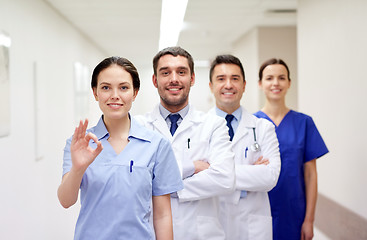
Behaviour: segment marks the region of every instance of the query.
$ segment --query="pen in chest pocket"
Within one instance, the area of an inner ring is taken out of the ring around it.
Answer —
[[[246,147],[245,152],[245,158],[247,158],[247,155],[248,147]]]
[[[188,138],[187,141],[187,148],[190,149],[190,138]]]
[[[131,160],[130,163],[130,172],[132,172],[133,166],[133,160]]]

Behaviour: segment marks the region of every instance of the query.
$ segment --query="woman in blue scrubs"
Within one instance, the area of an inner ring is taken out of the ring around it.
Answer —
[[[281,169],[279,179],[277,185],[269,192],[269,196],[273,221],[273,240],[286,240],[313,239],[313,227],[317,194],[317,182],[316,159],[329,152],[311,117],[302,113],[294,111],[288,108],[285,103],[285,96],[291,84],[289,69],[285,62],[280,59],[270,59],[262,64],[259,71],[259,85],[266,97],[266,102],[264,107],[254,115],[258,117],[267,119],[272,122],[275,126],[279,144],[281,159]]]
[[[170,194],[182,189],[183,185],[180,174],[170,143],[160,135],[139,125],[129,113],[131,106],[137,95],[140,85],[139,75],[133,64],[128,59],[117,57],[109,57],[98,64],[93,72],[91,84],[94,96],[103,113],[97,125],[87,130],[88,121],[80,122],[73,135],[67,142],[64,151],[63,178],[58,190],[59,200],[63,207],[68,208],[76,203],[80,191],[81,207],[75,230],[75,239],[100,239],[173,239]],[[151,211],[153,205],[153,229],[149,222]]]

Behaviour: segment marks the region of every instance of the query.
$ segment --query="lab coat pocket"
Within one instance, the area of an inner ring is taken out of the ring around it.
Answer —
[[[258,215],[250,214],[248,220],[248,226],[249,236],[245,239],[258,240],[271,240],[272,238],[272,218],[269,216]]]
[[[249,148],[251,147],[246,147],[245,154],[245,164],[248,164],[253,165],[258,159],[261,155],[261,151],[254,151]]]
[[[197,219],[198,239],[199,240],[209,240],[207,239],[214,240],[224,240],[225,238],[225,234],[217,218],[205,216],[198,216]]]
[[[192,175],[195,171],[193,163],[194,161],[199,160],[208,161],[208,146],[207,142],[199,141],[200,142],[192,141],[191,139],[191,141],[186,144],[188,144],[187,148],[185,148],[183,152],[181,164],[182,168],[182,175],[183,179]]]
[[[192,161],[201,160],[207,161],[208,159],[208,149],[209,143],[205,141],[195,141],[191,140],[188,146],[188,148],[185,154],[185,158],[186,157],[192,160]]]

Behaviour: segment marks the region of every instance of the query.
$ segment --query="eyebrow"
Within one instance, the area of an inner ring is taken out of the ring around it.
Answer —
[[[241,75],[233,74],[234,75],[230,75],[230,77],[241,77]],[[216,78],[221,77],[228,76],[225,74],[221,74],[223,75],[217,75]]]
[[[131,85],[131,83],[126,81],[126,82],[119,83],[119,85],[127,85],[125,84]],[[106,85],[112,85],[110,83],[106,82],[102,82],[100,83],[98,84],[101,85],[103,84]]]
[[[177,69],[182,70],[183,69],[184,70],[188,70],[189,68],[184,66],[180,66],[178,67],[177,68]],[[171,68],[169,67],[162,67],[157,71],[161,72],[159,71],[163,71],[166,70]]]

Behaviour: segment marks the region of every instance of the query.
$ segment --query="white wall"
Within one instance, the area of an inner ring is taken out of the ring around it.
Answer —
[[[72,239],[75,224],[78,211],[78,205],[67,210],[63,209],[59,203],[56,194],[57,188],[61,180],[63,148],[67,137],[71,136],[74,126],[74,103],[73,66],[76,61],[81,62],[91,70],[104,56],[90,41],[82,36],[47,5],[41,0],[0,0],[0,29],[7,32],[13,41],[10,50],[10,106],[11,117],[10,136],[0,138],[0,162],[1,166],[0,183],[1,192],[0,209],[0,239]],[[42,125],[38,140],[42,141],[43,145],[39,147],[41,160],[36,161],[35,130],[35,111],[38,107],[38,119],[48,125]],[[37,79],[39,106],[34,106],[34,83]],[[88,115],[93,121],[98,117],[94,115]]]
[[[319,181],[319,192],[330,198],[361,216],[367,219],[367,196],[366,187],[367,177],[366,173],[367,165],[367,158],[365,153],[367,129],[367,113],[366,109],[367,96],[366,92],[367,86],[367,81],[365,72],[367,51],[367,30],[366,26],[367,18],[366,12],[367,8],[367,1],[361,0],[352,0],[348,1],[340,0],[300,0],[298,15],[298,51],[299,75],[299,110],[308,114],[313,117],[330,151],[326,156],[317,161]]]
[[[258,111],[260,106],[259,101],[258,79],[257,75],[258,71],[259,53],[258,48],[259,44],[258,39],[258,28],[252,30],[233,44],[233,54],[240,59],[244,68],[246,81],[246,85],[245,92],[241,100],[241,104],[251,113]]]
[[[286,102],[287,106],[296,111],[298,107],[297,92],[298,87],[297,70],[297,32],[295,27],[257,27],[236,41],[233,46],[233,54],[240,58],[244,68],[247,82],[246,85],[246,91],[240,103],[251,113],[255,112],[262,108],[265,102],[265,98],[264,95],[258,87],[258,73],[260,65],[266,60],[274,57],[283,59],[287,64],[290,69],[292,85],[287,95]]]

